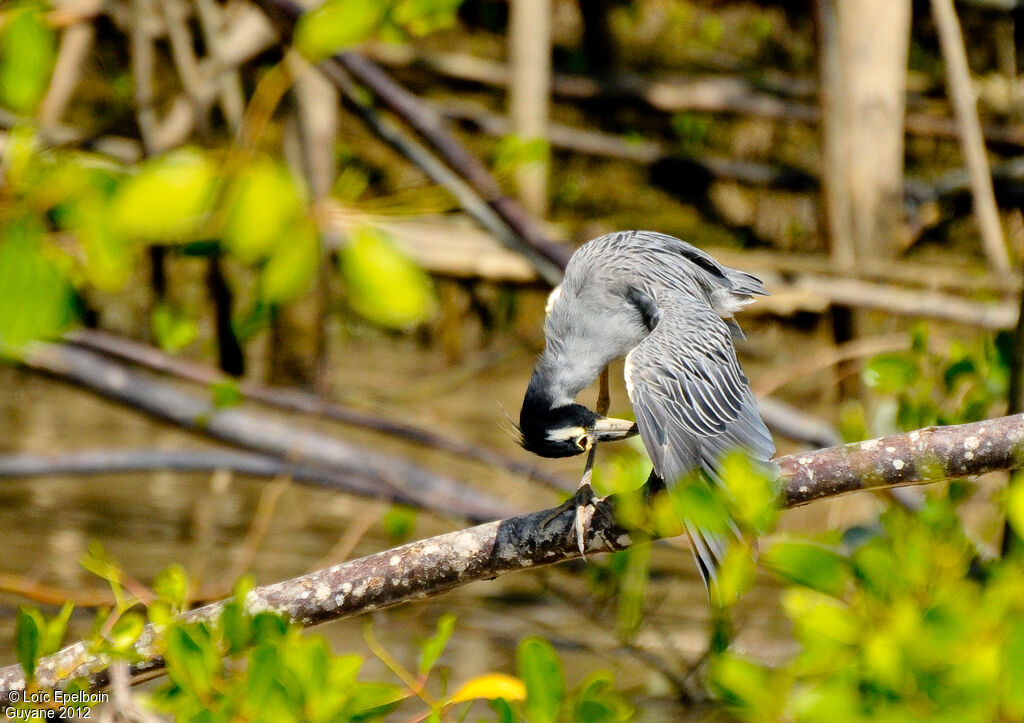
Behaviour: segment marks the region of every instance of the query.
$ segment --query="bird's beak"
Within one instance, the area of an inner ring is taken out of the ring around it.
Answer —
[[[592,434],[596,443],[621,440],[636,435],[638,432],[636,424],[632,421],[613,418],[601,418],[595,422],[593,429]]]

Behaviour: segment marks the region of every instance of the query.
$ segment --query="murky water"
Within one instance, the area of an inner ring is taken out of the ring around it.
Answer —
[[[307,570],[393,546],[380,523],[387,505],[291,483],[280,495],[261,537],[252,542],[252,520],[273,482],[242,477],[214,480],[209,475],[162,473],[0,480],[0,532],[4,591],[0,593],[0,664],[13,662],[13,614],[26,599],[9,590],[35,584],[35,596],[69,593],[87,602],[105,587],[77,563],[92,539],[100,542],[137,580],[148,582],[169,563],[180,562],[200,578],[204,597],[221,597],[228,582],[244,570],[262,584],[299,575]],[[452,685],[485,671],[514,671],[514,647],[523,636],[538,634],[550,638],[562,651],[571,685],[598,667],[614,670],[619,684],[643,709],[642,721],[705,717],[708,711],[678,704],[658,666],[682,677],[700,657],[706,642],[707,601],[688,552],[678,544],[664,543],[655,546],[645,622],[634,643],[644,652],[629,651],[614,638],[615,609],[596,600],[584,583],[579,564],[513,574],[498,580],[470,585],[442,597],[319,627],[337,651],[355,651],[368,656],[367,676],[390,680],[388,671],[367,652],[362,628],[371,619],[378,636],[397,659],[414,666],[418,645],[445,610],[458,614],[456,633],[442,663],[450,667]],[[532,362],[531,347],[512,334],[491,341],[485,351],[464,350],[461,361],[451,364],[442,352],[402,339],[366,332],[337,335],[331,357],[338,360],[332,382],[337,394],[396,418],[403,418],[530,460],[503,428],[503,408],[516,414]],[[53,380],[7,366],[0,366],[0,451],[48,453],[107,448],[197,449],[213,444]],[[296,418],[296,422],[382,450],[403,453],[526,510],[549,506],[558,500],[554,492],[513,475],[339,425]],[[791,652],[787,625],[777,606],[778,589],[765,579],[738,611],[739,648],[769,660]],[[755,382],[758,368],[770,368],[789,345],[777,344],[779,331],[763,324],[744,361]],[[420,538],[452,529],[456,522],[419,513],[413,535]],[[582,460],[544,461],[545,467],[571,478],[579,473]],[[788,525],[820,524],[823,508],[790,513]],[[620,382],[613,387],[613,413],[627,401]],[[84,633],[90,615],[83,611],[74,617],[74,633]],[[518,334],[535,342],[540,330]]]

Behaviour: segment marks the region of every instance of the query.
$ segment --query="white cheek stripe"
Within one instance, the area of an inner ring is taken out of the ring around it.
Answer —
[[[586,434],[586,430],[582,427],[578,426],[571,426],[569,427],[562,427],[548,430],[546,436],[549,441],[574,440],[581,435]]]

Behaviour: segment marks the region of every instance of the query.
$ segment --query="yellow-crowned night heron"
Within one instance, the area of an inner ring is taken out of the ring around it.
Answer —
[[[523,447],[543,457],[563,457],[581,454],[597,443],[624,438],[638,431],[654,466],[648,485],[672,484],[688,473],[701,470],[712,483],[721,483],[720,460],[724,454],[737,448],[767,465],[775,450],[772,438],[761,418],[753,394],[736,358],[732,338],[744,338],[733,316],[757,295],[767,294],[760,280],[748,273],[720,265],[708,254],[676,238],[647,230],[613,233],[588,242],[571,256],[562,283],[550,294],[545,325],[546,344],[532,374],[519,419]],[[575,402],[577,394],[595,380],[611,361],[625,356],[625,382],[637,423],[606,418]],[[720,536],[686,523],[702,578],[710,584],[728,542]]]

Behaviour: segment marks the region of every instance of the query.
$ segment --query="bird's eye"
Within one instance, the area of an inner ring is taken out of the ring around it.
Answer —
[[[583,434],[576,438],[575,442],[578,447],[582,450],[586,450],[589,445],[589,440],[587,434]]]

